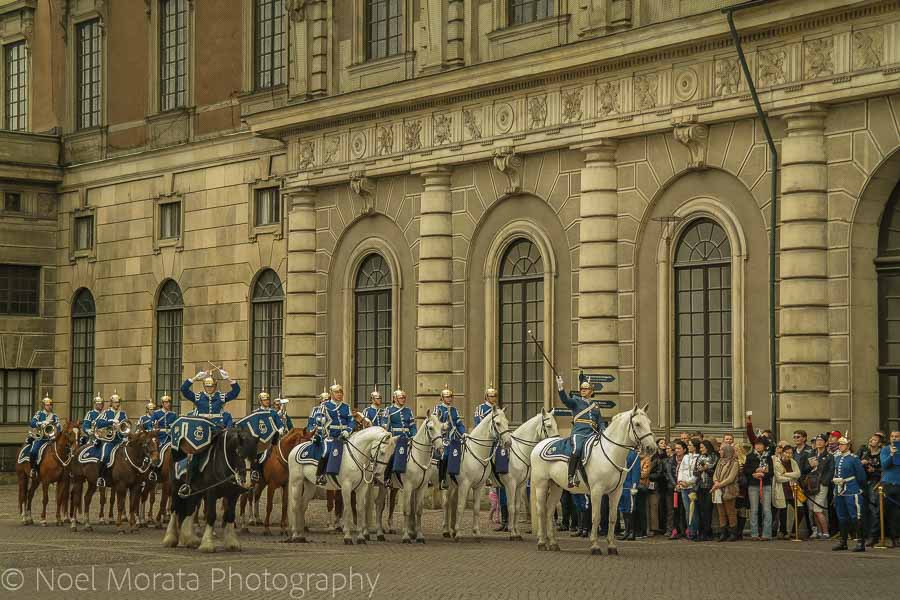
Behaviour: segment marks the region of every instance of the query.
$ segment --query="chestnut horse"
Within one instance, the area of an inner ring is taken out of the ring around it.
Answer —
[[[158,439],[156,433],[151,431],[141,431],[137,433],[132,433],[121,445],[110,468],[111,479],[117,505],[117,526],[119,533],[131,532],[135,527],[137,518],[140,508],[141,490],[142,484],[146,479],[153,464],[158,461]],[[130,503],[127,528],[123,528],[123,517],[125,513],[126,494]]]
[[[75,423],[67,422],[60,433],[49,442],[42,461],[39,466],[38,477],[34,482],[30,481],[31,462],[17,464],[16,470],[19,487],[19,507],[25,526],[33,523],[31,512],[33,498],[40,484],[42,491],[42,504],[41,525],[46,527],[46,512],[48,501],[48,488],[51,483],[57,484],[56,493],[56,525],[62,525],[63,519],[68,513],[68,500],[69,486],[68,467],[71,461],[77,438],[77,429]]]
[[[287,487],[289,476],[287,457],[291,450],[301,443],[309,440],[312,436],[305,429],[295,428],[279,438],[278,443],[272,447],[262,465],[262,477],[251,491],[241,496],[241,513],[243,523],[242,531],[248,531],[247,522],[243,518],[248,499],[251,503],[252,523],[259,523],[259,502],[264,488],[267,490],[267,496],[266,517],[264,523],[263,535],[271,535],[270,523],[276,489],[282,489],[282,515],[280,524],[282,535],[287,535]]]

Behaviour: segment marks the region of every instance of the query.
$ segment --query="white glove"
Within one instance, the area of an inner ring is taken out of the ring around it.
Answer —
[[[223,379],[230,379],[230,378],[229,374],[225,371],[221,369],[219,369],[220,374]]]
[[[833,483],[839,485],[844,483],[844,478],[836,477],[834,478],[833,479]]]
[[[557,376],[556,379],[557,387],[559,391],[564,391],[564,384],[563,380],[561,376]]]
[[[341,432],[341,438],[345,440],[349,439],[350,435],[351,434],[347,431],[345,430]]]
[[[194,381],[197,381],[205,378],[206,376],[206,372],[204,371],[200,371],[194,376]]]
[[[630,494],[634,496],[635,495],[639,492],[638,491],[636,487],[635,489],[634,487],[630,489]]]

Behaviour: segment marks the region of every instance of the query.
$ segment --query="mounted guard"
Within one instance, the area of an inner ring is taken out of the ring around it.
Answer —
[[[102,488],[107,486],[107,478],[111,464],[114,449],[126,439],[131,430],[131,426],[125,411],[120,409],[121,398],[115,390],[109,399],[110,407],[98,417],[95,427],[96,445],[100,445],[100,456],[98,477],[96,483],[97,487]]]
[[[273,402],[273,405],[279,418],[280,418],[282,425],[280,434],[286,434],[294,428],[291,417],[288,415],[286,406],[290,399],[280,397],[276,397]]]
[[[464,423],[457,410],[452,404],[453,400],[453,393],[449,388],[448,384],[440,393],[441,402],[434,409],[441,422],[449,424],[447,430],[444,434],[445,447],[443,455],[439,465],[439,473],[440,489],[444,490],[448,489],[447,480],[447,474],[454,476],[458,474],[461,456],[461,446],[466,430]]]
[[[81,436],[78,442],[80,446],[87,444],[94,439],[94,431],[97,420],[104,411],[103,407],[105,402],[102,396],[98,393],[93,400],[93,409],[87,412],[84,417],[81,424]]]
[[[25,462],[21,459],[27,456],[31,467],[30,477],[35,480],[38,476],[39,463],[43,453],[42,449],[60,433],[61,427],[58,416],[53,411],[53,400],[46,394],[42,401],[42,409],[36,412],[30,422],[30,430],[26,438],[25,445],[20,453],[20,462]]]
[[[230,389],[225,395],[217,390],[217,384],[212,375],[212,371],[199,371],[193,379],[186,379],[181,388],[182,397],[195,405],[195,410],[188,414],[192,416],[198,416],[206,419],[220,427],[228,428],[233,424],[231,414],[224,410],[226,404],[238,397],[241,388],[234,379],[230,378],[229,374],[222,369],[218,369],[221,378],[229,381]],[[194,393],[192,389],[193,382],[203,380],[203,391],[199,394]]]
[[[155,403],[151,400],[145,404],[145,414],[139,418],[137,426],[138,430],[145,431],[150,431],[152,424],[152,416],[156,409]]]
[[[595,390],[592,384],[584,379],[579,386],[579,396],[574,396],[566,393],[563,378],[557,374],[556,380],[561,402],[573,412],[573,423],[570,438],[572,450],[568,463],[568,488],[574,488],[578,486],[577,470],[581,470],[583,478],[587,481],[586,473],[582,464],[583,450],[585,442],[590,437],[603,431],[606,427],[606,423],[600,412],[600,404],[593,398]]]
[[[335,475],[339,472],[343,449],[343,441],[349,438],[353,428],[352,423],[353,419],[349,405],[344,402],[344,391],[342,386],[335,382],[330,388],[330,399],[321,406],[328,419],[327,430],[327,441],[331,441],[329,452],[324,454],[319,460],[316,473],[317,479],[317,485],[324,486],[327,482],[326,475]]]
[[[160,403],[161,407],[152,413],[150,421],[151,428],[157,430],[160,452],[162,457],[164,447],[171,442],[171,433],[170,429],[177,417],[176,413],[171,411],[171,407],[172,397],[165,393],[160,399]]]
[[[396,438],[396,445],[395,450],[387,465],[384,480],[386,486],[390,486],[390,481],[393,474],[401,475],[406,472],[409,449],[409,441],[417,434],[417,428],[412,410],[406,404],[408,395],[401,389],[396,389],[392,395],[392,405],[386,408],[376,424],[383,426]]]
[[[382,407],[382,396],[377,387],[370,393],[370,405],[363,410],[362,414],[368,426],[375,425],[380,425],[380,417],[384,410]]]
[[[269,393],[264,390],[258,394],[257,400],[259,406],[255,411],[243,419],[252,420],[257,421],[257,429],[259,429],[259,417],[267,416],[271,421],[274,426],[274,430],[267,439],[273,440],[276,434],[284,432],[284,424],[277,410],[273,408],[271,398]],[[262,466],[265,461],[265,456],[268,450],[267,448],[265,452],[258,453],[251,467],[251,481],[256,482],[261,480],[262,476]],[[264,431],[267,427],[264,423],[262,427]]]

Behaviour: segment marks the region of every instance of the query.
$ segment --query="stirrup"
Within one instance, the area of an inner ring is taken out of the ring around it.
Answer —
[[[185,498],[191,495],[191,488],[189,484],[185,483],[179,487],[177,491],[177,495],[181,498]]]
[[[260,475],[258,471],[252,470],[250,476],[250,480],[253,482],[258,482],[260,479]]]
[[[37,468],[32,468],[30,472],[30,478],[35,479],[39,478],[39,472]]]
[[[157,474],[153,471],[151,471],[148,477],[148,480],[152,482],[158,481],[157,480]]]
[[[579,483],[578,478],[577,480],[577,475],[573,475],[573,476],[569,478],[568,485],[569,488],[573,488],[578,487]]]
[[[327,484],[327,476],[324,474],[317,476],[316,485],[319,486],[326,486]]]
[[[106,487],[106,483],[104,478],[102,477],[98,477],[96,481],[96,487],[100,488],[104,488]]]

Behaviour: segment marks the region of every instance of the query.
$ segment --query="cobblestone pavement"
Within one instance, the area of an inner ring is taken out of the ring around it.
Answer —
[[[398,598],[420,593],[429,598],[543,598],[632,597],[753,598],[804,599],[820,594],[845,599],[895,596],[900,588],[900,549],[868,551],[864,554],[832,553],[830,542],[710,543],[671,542],[663,538],[619,543],[620,556],[589,556],[587,541],[561,534],[562,552],[537,552],[533,536],[525,534],[526,542],[510,542],[494,531],[484,510],[483,541],[454,543],[440,537],[440,512],[426,511],[427,545],[400,545],[398,535],[390,535],[387,542],[345,547],[339,535],[325,532],[324,501],[316,501],[310,510],[312,544],[290,546],[256,531],[241,535],[242,553],[225,553],[219,533],[217,554],[210,555],[187,549],[162,549],[162,530],[144,529],[132,534],[117,534],[113,525],[97,526],[94,532],[72,532],[66,527],[21,526],[16,514],[15,486],[0,485],[0,598],[54,598],[66,600],[116,598],[267,598]]]

